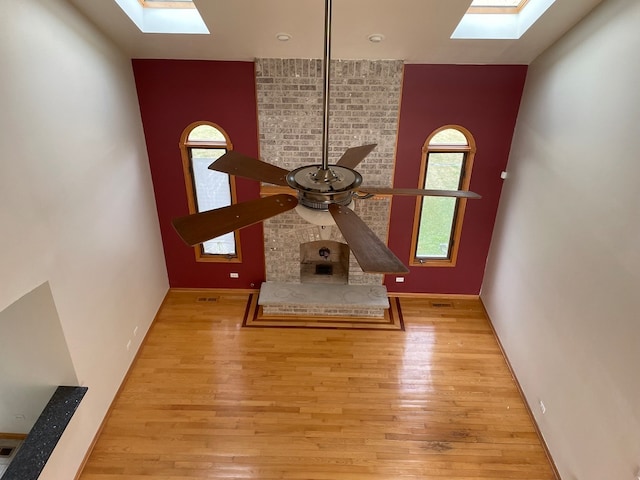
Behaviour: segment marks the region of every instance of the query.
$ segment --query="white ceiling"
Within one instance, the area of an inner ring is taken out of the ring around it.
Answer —
[[[519,40],[451,40],[450,37],[472,0],[333,0],[332,59],[396,59],[411,63],[488,64],[528,64],[566,32],[602,0],[557,0],[538,21]],[[210,30],[211,35],[142,34],[113,0],[68,0],[82,12],[133,58],[203,59],[224,60],[252,60],[256,58],[319,58],[323,56],[324,0],[193,0]],[[377,45],[366,40],[371,33],[382,33],[386,39]],[[289,42],[277,41],[276,33],[287,32],[293,37]]]

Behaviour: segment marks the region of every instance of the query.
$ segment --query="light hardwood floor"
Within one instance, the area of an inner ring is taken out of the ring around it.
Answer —
[[[431,305],[448,301],[401,297],[406,331],[241,328],[248,294],[171,291],[158,315],[82,473],[81,480],[202,479],[392,480],[555,479],[531,420],[478,300],[449,300],[453,307]],[[218,301],[197,301],[204,296],[218,296]]]

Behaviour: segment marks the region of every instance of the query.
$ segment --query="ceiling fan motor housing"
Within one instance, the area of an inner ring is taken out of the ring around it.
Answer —
[[[321,165],[308,165],[293,170],[287,175],[286,180],[289,186],[297,190],[299,203],[307,208],[327,211],[330,204],[347,205],[352,201],[352,192],[362,184],[362,176],[356,171],[346,167],[332,164],[328,169],[323,169]]]

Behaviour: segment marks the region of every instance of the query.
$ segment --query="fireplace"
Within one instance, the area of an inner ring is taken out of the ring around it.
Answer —
[[[329,164],[335,164],[347,148],[373,143],[378,145],[357,168],[369,186],[392,187],[404,62],[400,60],[332,60],[331,109]],[[257,58],[256,63],[256,86],[260,140],[260,156],[274,165],[290,170],[322,161],[322,59],[301,59]],[[265,281],[291,283],[329,281],[352,285],[382,285],[384,275],[363,273],[352,254],[348,274],[343,278],[339,264],[318,259],[318,248],[306,260],[299,255],[301,243],[328,239],[344,243],[344,238],[335,226],[321,226],[304,221],[294,210],[275,216],[263,222],[265,249]],[[353,210],[380,239],[387,239],[391,197],[381,196],[365,200],[353,200]],[[315,274],[315,264],[332,263],[333,272],[329,274],[322,270]],[[302,268],[301,263],[314,262],[311,273]],[[333,254],[337,251],[329,247]]]
[[[304,243],[300,245],[300,283],[309,283],[348,284],[349,262],[350,250],[348,246],[344,243],[328,240],[318,240]]]

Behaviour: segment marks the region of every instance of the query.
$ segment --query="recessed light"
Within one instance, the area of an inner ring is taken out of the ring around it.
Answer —
[[[383,41],[385,37],[383,36],[385,35],[381,34],[377,33],[378,34],[372,34],[368,36],[368,40],[373,43],[379,43]]]
[[[276,38],[280,41],[286,42],[287,41],[291,39],[292,37],[290,34],[282,32],[283,33],[280,33],[276,34]]]

